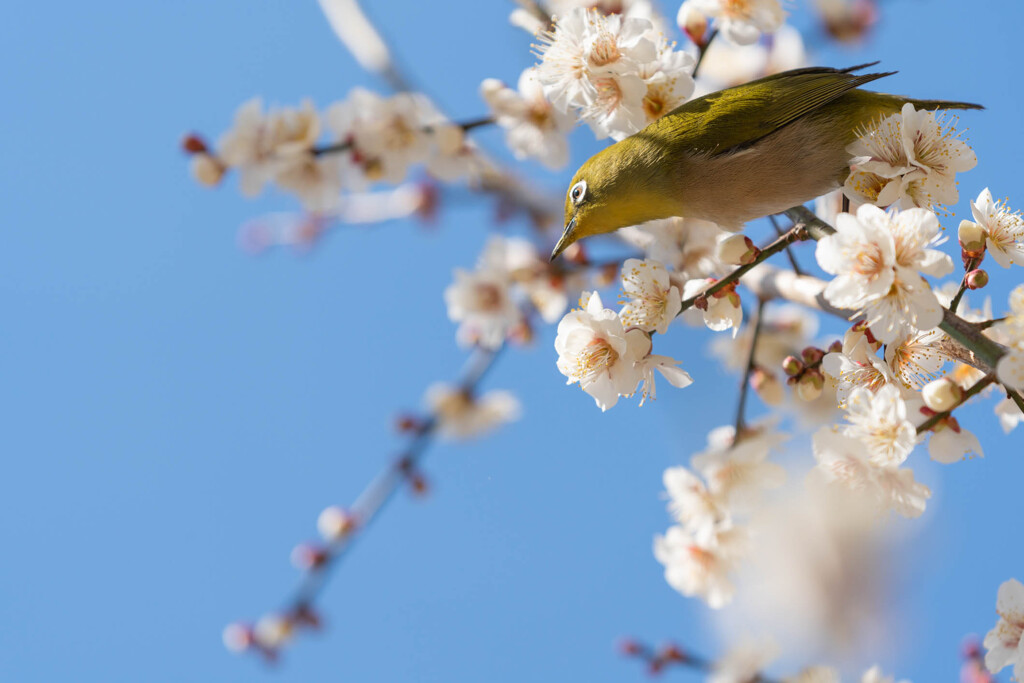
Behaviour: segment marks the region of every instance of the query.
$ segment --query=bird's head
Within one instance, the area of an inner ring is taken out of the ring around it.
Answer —
[[[633,136],[611,146],[593,156],[579,168],[573,178],[566,195],[564,231],[551,255],[552,261],[574,242],[589,236],[611,232],[618,228],[679,214],[669,196],[661,190],[664,184],[659,176],[660,165],[651,165],[653,155],[644,152],[644,147],[649,147]]]

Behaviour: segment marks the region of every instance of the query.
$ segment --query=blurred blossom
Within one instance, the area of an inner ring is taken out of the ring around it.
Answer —
[[[992,329],[1010,349],[998,362],[996,369],[999,380],[1009,387],[1018,391],[1024,389],[1024,284],[1012,290],[1009,299],[1009,310],[1004,321],[997,324]]]
[[[680,526],[670,527],[664,536],[656,536],[654,544],[654,556],[665,568],[665,580],[676,590],[687,597],[700,597],[712,608],[721,608],[732,600],[735,590],[730,577],[744,553],[747,540],[744,530],[726,525],[718,525],[712,528],[704,528],[692,533]]]
[[[697,219],[670,218],[622,228],[614,234],[626,243],[643,250],[647,258],[657,261],[679,274],[684,274],[690,278],[703,277],[724,273],[727,269],[718,260],[715,254],[715,246],[720,235],[726,234],[713,223]]]
[[[659,262],[651,260],[628,259],[623,263],[621,279],[623,291],[620,303],[625,304],[620,314],[624,325],[637,327],[645,331],[665,334],[669,325],[678,314],[681,304],[681,294],[679,288],[671,284],[668,272]]]
[[[773,369],[781,367],[783,360],[806,346],[817,333],[819,324],[818,318],[805,308],[794,304],[769,305],[764,308],[755,356],[755,363],[760,366]],[[754,329],[748,325],[733,338],[722,336],[715,336],[711,343],[711,351],[728,369],[738,371],[744,369],[748,357]]]
[[[511,275],[507,267],[506,256],[506,243],[502,237],[493,237],[488,242],[476,270],[468,271],[458,268],[453,271],[455,280],[444,292],[449,318],[454,322],[461,323],[456,337],[464,345],[478,344],[486,348],[495,349],[503,343],[509,331],[521,322],[523,314],[513,296]]]
[[[867,650],[883,641],[889,620],[887,587],[893,581],[886,571],[892,550],[873,507],[857,495],[808,487],[758,511],[750,523],[751,544],[748,559],[737,578],[736,614],[726,615],[727,628],[737,619],[746,627],[780,640],[786,652],[798,657],[820,656],[823,652],[830,658],[849,655],[858,649]]]
[[[571,131],[575,123],[574,118],[569,114],[554,108],[544,96],[543,89],[536,77],[536,69],[531,67],[523,71],[518,81],[518,90],[513,90],[495,79],[487,79],[481,84],[480,91],[499,125],[506,130],[506,142],[518,159],[534,158],[552,170],[564,167],[569,157],[567,134]]]
[[[763,77],[806,66],[808,61],[802,37],[797,29],[785,24],[778,31],[751,44],[741,45],[732,42],[715,40],[708,46],[701,68],[697,86],[699,92],[707,93],[746,83]]]
[[[1013,666],[1013,679],[1024,679],[1024,642],[1021,637],[1024,632],[1024,586],[1017,579],[1010,579],[1001,585],[998,592],[996,610],[999,615],[999,619],[996,625],[986,636],[983,644],[986,649],[985,664],[989,671],[997,673],[1007,666]]]
[[[708,683],[749,683],[758,680],[767,665],[777,657],[778,648],[773,642],[764,640],[757,641],[748,640],[732,647],[720,658],[713,663],[711,672],[707,679]]]
[[[828,34],[840,42],[851,42],[863,38],[877,19],[876,0],[814,0]]]
[[[486,434],[502,424],[518,419],[521,413],[520,402],[508,391],[492,391],[478,396],[459,387],[440,383],[432,385],[427,391],[426,402],[438,423],[440,435],[449,439],[466,439]]]
[[[763,33],[771,33],[779,29],[785,20],[786,14],[779,0],[685,0],[680,10],[680,14],[692,10],[714,19],[714,26],[720,31],[723,38],[738,45],[748,45],[756,42]]]

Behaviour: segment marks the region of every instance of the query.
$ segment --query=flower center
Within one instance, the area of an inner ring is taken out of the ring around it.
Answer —
[[[622,56],[615,36],[606,32],[602,32],[593,41],[589,57],[591,64],[596,67],[602,67],[619,60]]]
[[[594,337],[581,352],[577,359],[577,375],[580,381],[593,381],[599,375],[609,370],[617,362],[619,355],[604,338]]]

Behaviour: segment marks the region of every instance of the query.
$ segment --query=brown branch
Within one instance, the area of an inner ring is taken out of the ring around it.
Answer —
[[[696,80],[699,69],[710,46],[713,40],[717,37],[719,30],[715,28],[704,43],[698,46],[698,53],[693,71],[691,75]]]
[[[798,275],[803,275],[805,274],[797,261],[791,245],[787,245],[785,251],[794,272]],[[777,235],[781,237],[785,233],[774,215],[769,215],[768,217]]]
[[[750,376],[755,367],[755,356],[758,341],[763,324],[763,314],[765,303],[764,299],[760,299],[752,321],[747,324],[753,326],[750,350],[749,351],[746,366],[741,379],[740,390],[735,418],[734,443],[738,443],[745,426],[744,418],[746,401],[750,388]]]

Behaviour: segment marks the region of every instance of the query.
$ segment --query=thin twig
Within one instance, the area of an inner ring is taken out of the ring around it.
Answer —
[[[996,381],[995,375],[987,375],[973,385],[964,392],[960,402],[955,406],[946,411],[934,415],[930,417],[917,428],[918,435],[925,433],[945,418],[949,417],[954,410],[962,405],[970,398],[979,393],[984,389]]]
[[[787,245],[785,251],[792,267],[793,271],[798,275],[803,275],[805,274],[797,261],[791,245]],[[774,215],[769,215],[768,217],[777,235],[781,237],[785,233]]]
[[[1015,390],[1009,388],[1004,386],[1004,388],[1008,397],[1012,400],[1021,412],[1024,413],[1024,397],[1022,397],[1021,393]]]
[[[693,71],[691,75],[695,80],[697,78],[699,69],[708,50],[712,42],[718,35],[718,29],[714,29],[707,39],[703,44],[698,46],[698,53]]]
[[[745,406],[750,387],[750,376],[756,364],[755,357],[757,345],[763,323],[763,311],[765,304],[764,299],[759,299],[757,308],[750,323],[753,327],[751,343],[745,370],[742,376],[735,420],[734,442],[738,442],[741,434],[745,427]]]

